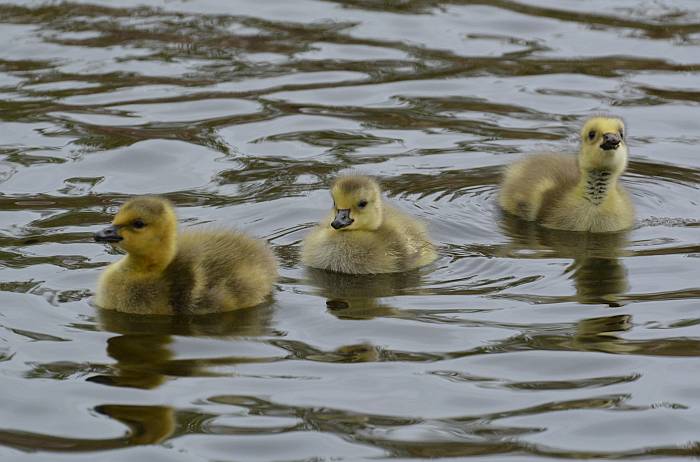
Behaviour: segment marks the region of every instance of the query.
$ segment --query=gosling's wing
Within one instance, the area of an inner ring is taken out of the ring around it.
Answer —
[[[389,244],[390,252],[395,255],[397,263],[397,270],[403,271],[425,265],[433,261],[436,257],[435,249],[429,238],[425,224],[418,218],[408,215],[392,207],[387,207],[386,216],[386,234],[385,239]]]
[[[533,221],[541,217],[542,213],[553,205],[563,192],[575,186],[579,175],[575,156],[559,154],[537,154],[528,156],[507,167],[504,173],[499,196],[499,204],[507,212],[529,221]]]

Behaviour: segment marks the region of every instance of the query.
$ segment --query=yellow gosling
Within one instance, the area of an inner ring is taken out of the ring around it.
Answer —
[[[227,311],[259,304],[269,295],[277,276],[276,259],[266,244],[237,232],[218,230],[184,232],[178,236],[176,215],[169,201],[156,197],[138,197],[125,203],[114,218],[112,225],[95,234],[95,241],[110,243],[126,251],[127,255],[106,268],[100,278],[95,301],[99,307],[123,312],[143,314],[198,314]]]
[[[379,186],[376,181],[368,177],[355,175],[341,177],[334,182],[331,188],[334,205],[333,212],[313,229],[303,242],[302,260],[307,266],[336,272],[354,274],[371,274],[401,272],[417,268],[435,260],[437,256],[434,247],[429,240],[425,226],[419,221],[384,203]]]
[[[581,131],[581,146],[578,157],[554,154],[533,155],[510,166],[505,172],[499,199],[500,206],[507,212],[529,221],[537,221],[547,228],[575,231],[612,232],[630,228],[634,222],[634,208],[629,196],[618,180],[627,166],[628,152],[625,140],[625,127],[622,119],[611,117],[593,117],[586,122]]]

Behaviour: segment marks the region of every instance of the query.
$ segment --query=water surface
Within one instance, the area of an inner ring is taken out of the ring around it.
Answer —
[[[700,164],[700,6],[694,0],[625,2],[532,0],[434,1],[112,1],[0,2],[0,396],[0,456],[3,461],[126,460],[210,461],[363,460],[472,457],[479,460],[688,459],[700,456],[700,413],[699,208]],[[280,259],[282,276],[271,303],[248,310],[198,318],[138,317],[99,312],[89,301],[100,272],[119,253],[90,239],[127,197],[144,193],[163,194],[176,203],[183,228],[210,224],[237,227],[270,241]],[[503,217],[494,204],[501,167],[529,152],[575,150],[581,121],[594,113],[613,113],[627,119],[631,161],[623,180],[637,206],[638,222],[628,234],[593,236],[548,231]],[[331,205],[326,187],[336,174],[352,169],[379,177],[393,203],[426,221],[441,253],[437,263],[406,275],[352,279],[304,269],[299,263],[299,241]]]

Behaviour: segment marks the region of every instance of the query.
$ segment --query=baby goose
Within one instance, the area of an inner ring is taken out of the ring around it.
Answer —
[[[578,157],[551,154],[533,155],[508,167],[503,179],[499,202],[504,210],[528,221],[538,220],[542,225],[549,228],[574,231],[607,232],[619,231],[631,227],[634,221],[634,209],[628,194],[617,181],[627,165],[628,151],[624,139],[625,126],[621,119],[612,117],[593,117],[586,122],[581,131],[581,146]]]
[[[430,263],[437,258],[435,250],[428,238],[425,226],[420,222],[385,204],[382,199],[380,187],[373,179],[363,176],[352,175],[339,178],[332,184],[331,191],[334,203],[334,212],[325,220],[317,225],[303,241],[302,262],[311,267],[337,272],[355,274],[371,274],[407,271]]]
[[[111,226],[95,233],[95,241],[112,243],[126,251],[126,256],[107,267],[100,278],[95,301],[102,308],[124,312],[144,314],[174,314],[183,313],[196,314],[227,311],[260,304],[271,291],[277,275],[276,260],[271,251],[264,243],[237,232],[227,231],[190,231],[177,235],[177,220],[170,201],[156,197],[138,197],[125,203],[114,218]]]

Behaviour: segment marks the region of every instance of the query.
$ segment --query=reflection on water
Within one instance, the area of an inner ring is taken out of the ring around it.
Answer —
[[[242,309],[214,315],[200,315],[196,316],[188,315],[180,316],[138,315],[107,310],[97,309],[99,324],[101,329],[111,332],[130,335],[157,336],[177,335],[194,336],[215,336],[248,337],[274,335],[274,331],[271,325],[274,309],[272,304],[264,304],[252,309]]]
[[[107,385],[151,389],[159,387],[170,377],[204,376],[217,375],[207,370],[212,365],[234,364],[250,360],[238,357],[219,358],[208,360],[178,360],[172,350],[173,335],[244,337],[256,337],[274,334],[269,324],[272,317],[272,306],[263,305],[254,309],[245,309],[213,315],[177,316],[136,315],[108,310],[98,310],[100,327],[109,331],[124,333],[107,339],[107,354],[117,363],[110,367],[109,373],[91,376],[86,380]]]
[[[329,311],[340,319],[371,319],[375,317],[398,315],[400,311],[383,303],[380,299],[399,295],[421,287],[421,274],[426,269],[409,271],[404,273],[390,273],[374,275],[354,275],[324,271],[313,268],[306,268],[305,273],[309,285],[314,288],[318,295],[327,299],[326,304]]]
[[[590,233],[572,232],[546,229],[534,223],[522,220],[504,213],[501,222],[502,230],[511,240],[506,250],[507,254],[528,258],[558,258],[571,259],[571,264],[563,270],[573,280],[576,291],[575,296],[569,298],[581,303],[606,303],[613,307],[620,307],[620,298],[628,289],[627,272],[620,259],[624,254],[628,244],[628,232],[606,233]]]
[[[696,459],[700,402],[693,383],[700,355],[697,272],[700,174],[699,136],[700,8],[694,0],[630,2],[524,0],[444,1],[134,1],[79,0],[58,3],[0,0],[0,392],[0,459],[21,461],[96,458],[103,460],[336,460],[471,457],[479,460]],[[199,317],[152,317],[100,311],[89,304],[99,272],[119,255],[90,239],[126,198],[143,193],[163,194],[177,205],[181,226],[235,227],[270,241],[283,267],[273,304],[233,312]],[[638,210],[637,225],[627,233],[592,235],[547,230],[501,215],[495,201],[502,167],[528,152],[573,150],[581,120],[599,112],[623,116],[629,129],[630,166],[622,179]],[[306,232],[327,212],[328,185],[339,171],[355,170],[379,178],[392,204],[427,222],[441,258],[416,272],[375,277],[339,275],[301,268],[298,248]]]
[[[63,438],[46,435],[0,430],[0,442],[6,446],[26,451],[89,452],[123,448],[135,445],[145,445],[161,443],[171,436],[175,427],[175,416],[172,408],[159,406],[102,405],[95,408],[96,412],[114,419],[129,428],[126,436],[110,440],[96,440],[92,441],[81,439]]]
[[[86,379],[98,383],[148,389],[157,387],[163,383],[166,377],[166,365],[173,355],[168,346],[172,339],[168,336],[144,335],[122,335],[124,336],[113,337],[108,340],[107,349],[108,354],[118,362],[113,367],[115,375],[97,375]]]

